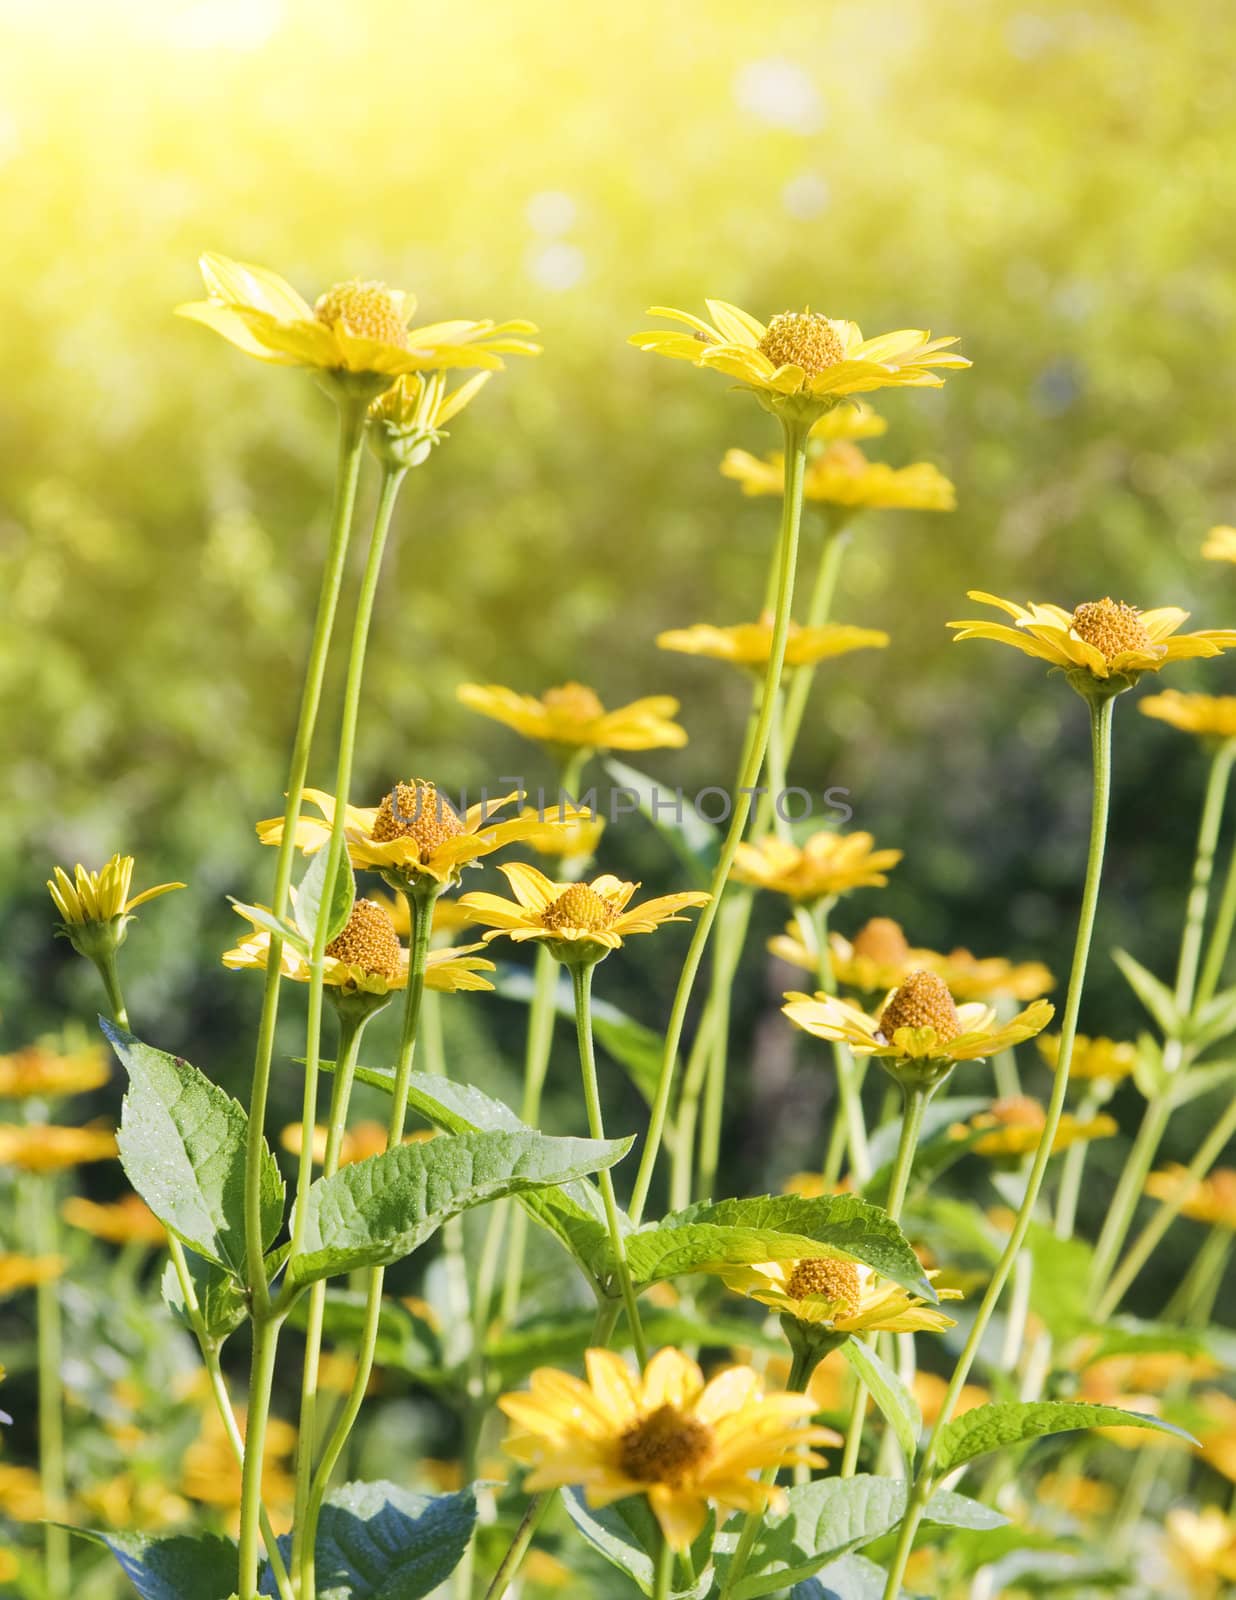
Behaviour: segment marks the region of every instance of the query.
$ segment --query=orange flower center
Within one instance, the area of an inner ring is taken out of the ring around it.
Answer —
[[[385,285],[377,282],[351,281],[335,285],[318,299],[314,309],[317,320],[330,327],[342,322],[349,333],[401,348],[407,348],[407,330],[396,298]]]
[[[945,982],[934,973],[920,970],[909,974],[889,999],[880,1016],[879,1027],[885,1039],[891,1041],[899,1028],[929,1026],[935,1029],[938,1043],[945,1044],[957,1037],[961,1029],[955,1004]]]
[[[604,931],[614,919],[614,909],[608,901],[586,884],[573,884],[541,912],[541,924],[551,929],[575,928],[591,932]]]
[[[351,966],[359,967],[367,974],[393,980],[398,977],[402,969],[402,948],[394,926],[387,912],[375,902],[359,898],[354,903],[348,922],[339,934],[326,947],[326,954]]]
[[[463,821],[432,783],[417,778],[405,783],[400,783],[383,799],[373,826],[371,837],[375,842],[385,842],[397,838],[410,838],[419,846],[422,861],[428,861],[440,844],[465,832]]]
[[[626,1430],[619,1438],[619,1466],[624,1475],[638,1482],[678,1485],[705,1459],[712,1447],[712,1431],[707,1425],[681,1412],[673,1405],[666,1403]]]
[[[852,1261],[826,1258],[815,1258],[798,1261],[786,1284],[786,1293],[789,1298],[799,1300],[812,1296],[824,1297],[846,1312],[855,1312],[861,1300],[861,1280],[858,1268]]]
[[[854,955],[868,959],[881,965],[897,965],[905,961],[909,954],[909,947],[902,928],[895,920],[885,917],[877,917],[869,920],[855,936],[852,947]]]
[[[1153,641],[1141,620],[1141,615],[1137,608],[1106,597],[1100,601],[1083,603],[1074,610],[1071,627],[1079,637],[1099,650],[1108,663],[1124,651],[1150,651],[1153,647]]]
[[[816,375],[845,360],[845,348],[842,338],[828,318],[813,312],[786,312],[773,316],[757,347],[775,366],[796,365],[809,375]]]
[[[547,710],[571,721],[586,722],[601,718],[604,714],[604,707],[593,689],[575,682],[549,689],[542,697],[542,704]]]

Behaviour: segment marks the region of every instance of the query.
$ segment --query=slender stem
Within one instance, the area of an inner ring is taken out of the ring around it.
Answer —
[[[814,628],[825,625],[830,613],[847,541],[847,535],[842,526],[834,521],[826,531],[807,613],[806,626]],[[787,694],[783,731],[787,763],[796,743],[817,669],[815,664],[796,669]]]
[[[1054,1229],[1057,1239],[1068,1240],[1073,1236],[1089,1144],[1089,1140],[1080,1140],[1068,1148],[1063,1159],[1056,1208]],[[1092,1118],[1098,1110],[1099,1102],[1094,1095],[1088,1095],[1079,1106],[1078,1117],[1084,1122]]]
[[[116,953],[114,948],[94,960],[104,986],[108,1001],[114,1020],[118,1026],[128,1031],[130,1024],[119,981]]]
[[[1236,847],[1232,848],[1229,865],[1197,988],[1196,1001],[1199,1008],[1213,998],[1223,973],[1236,917]]]
[[[250,1097],[245,1174],[245,1224],[246,1258],[253,1327],[253,1342],[238,1548],[238,1600],[257,1600],[262,1469],[277,1337],[263,1255],[261,1187],[265,1156],[264,1132],[279,999],[282,940],[271,935]],[[289,771],[283,830],[277,857],[272,903],[274,916],[283,917],[288,903],[297,824],[345,562],[358,483],[365,418],[365,402],[351,397],[341,400],[338,468],[328,547]]]
[[[872,1175],[861,1093],[861,1068],[844,1042],[833,1041],[832,1048],[838,1090],[839,1122],[844,1129],[844,1147],[848,1150],[851,1170],[855,1184],[861,1188]],[[830,951],[828,923],[830,902],[825,900],[817,903],[812,912],[809,929],[813,936],[817,965],[817,981],[821,990],[829,995],[837,992]],[[826,1153],[823,1173],[826,1183],[834,1183],[839,1175],[841,1144],[836,1122]]]
[[[543,1491],[530,1500],[516,1533],[501,1562],[486,1592],[486,1600],[503,1600],[518,1572],[541,1522],[553,1501],[554,1491]]]
[[[1089,849],[1071,973],[1062,1024],[1054,1084],[1044,1126],[1027,1181],[1026,1191],[1007,1245],[997,1265],[951,1379],[939,1415],[926,1446],[901,1528],[885,1591],[885,1600],[897,1600],[914,1540],[934,1484],[935,1454],[940,1434],[952,1416],[992,1316],[1023,1245],[1044,1180],[1065,1101],[1078,1018],[1099,895],[1110,801],[1112,697],[1097,703],[1090,701],[1093,785]]]
[[[805,427],[788,421],[784,424],[786,467],[779,549],[777,604],[762,702],[747,762],[735,795],[730,824],[711,883],[711,899],[701,912],[685,960],[667,1028],[664,1054],[647,1137],[630,1207],[632,1223],[639,1224],[660,1150],[677,1063],[679,1046],[693,987],[717,914],[724,888],[751,811],[753,792],[764,764],[784,661],[795,576],[805,463]]]
[[[655,1560],[654,1583],[652,1600],[669,1600],[671,1592],[671,1581],[673,1573],[674,1551],[662,1533]]]
[[[542,942],[538,942],[534,966],[534,986],[528,1020],[521,1118],[528,1126],[536,1127],[540,1114],[542,1096],[551,1054],[555,1020],[555,996],[558,974],[557,964]],[[527,1235],[527,1213],[517,1206],[511,1216],[511,1234],[501,1301],[501,1314],[504,1324],[513,1321],[521,1298]],[[506,1211],[495,1207],[492,1226],[496,1227]]]
[[[1175,998],[1182,1011],[1190,1008],[1195,990],[1215,855],[1233,763],[1236,758],[1236,739],[1225,741],[1214,753],[1206,788],[1178,968]]]
[[[592,1033],[591,1004],[592,965],[572,965],[571,970],[574,994],[577,1035],[584,1095],[590,1135],[594,1139],[603,1141],[605,1137],[599,1093]],[[602,1168],[598,1176],[614,1257],[615,1272],[641,1369],[648,1362],[648,1352],[631,1275],[610,1172]]]

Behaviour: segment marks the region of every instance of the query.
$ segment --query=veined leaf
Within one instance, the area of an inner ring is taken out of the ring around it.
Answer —
[[[198,1311],[208,1336],[220,1344],[248,1318],[248,1300],[243,1288],[230,1273],[188,1251],[185,1258],[198,1304]],[[174,1263],[167,1261],[161,1281],[161,1290],[164,1301],[177,1319],[186,1327],[192,1327]]]
[[[917,1401],[898,1375],[882,1360],[873,1347],[851,1337],[841,1347],[843,1355],[865,1385],[892,1428],[908,1470],[912,1470],[922,1427],[922,1413]]]
[[[414,1251],[448,1219],[473,1206],[525,1190],[561,1184],[616,1163],[629,1150],[632,1140],[602,1141],[550,1137],[536,1133],[462,1133],[400,1147],[346,1166],[312,1184],[307,1197],[303,1249],[288,1265],[289,1283],[297,1286],[364,1267],[391,1264]]]
[[[881,1567],[861,1556],[851,1554],[828,1563],[815,1577],[795,1586],[789,1600],[883,1600],[888,1576]]]
[[[622,1514],[623,1503],[596,1509],[590,1508],[579,1491],[572,1489],[563,1493],[562,1504],[577,1531],[601,1556],[627,1575],[645,1596],[653,1594],[654,1574],[652,1558],[638,1541]],[[712,1572],[706,1569],[691,1588],[672,1590],[672,1600],[702,1600],[713,1591]],[[707,1556],[707,1542],[700,1555]]]
[[[312,944],[321,907],[329,849],[323,848],[314,854],[297,890],[293,910],[295,924],[308,944]],[[345,854],[340,860],[332,888],[326,936],[327,944],[340,933],[349,920],[355,896],[355,878]]]
[[[119,1141],[121,1161],[132,1184],[163,1224],[196,1253],[241,1278],[246,1276],[244,1197],[248,1117],[243,1107],[188,1062],[151,1047],[104,1020],[101,1025],[129,1075],[129,1088],[124,1100]],[[261,1168],[261,1218],[264,1249],[270,1245],[283,1222],[284,1184],[272,1152],[264,1143]]]
[[[979,1456],[1043,1436],[1082,1429],[1123,1426],[1161,1431],[1189,1440],[1188,1433],[1158,1419],[1112,1406],[1071,1402],[1006,1402],[983,1405],[951,1421],[939,1431],[935,1453],[935,1470],[942,1475]]]
[[[76,1528],[70,1530],[109,1549],[143,1600],[217,1600],[232,1593],[237,1577],[237,1546],[232,1540],[216,1534],[162,1536]]]
[[[696,887],[707,888],[720,855],[720,834],[715,825],[705,819],[685,796],[673,790],[673,806],[665,806],[661,787],[653,778],[611,757],[603,764],[616,785],[634,794],[640,811],[666,839],[688,870]]]

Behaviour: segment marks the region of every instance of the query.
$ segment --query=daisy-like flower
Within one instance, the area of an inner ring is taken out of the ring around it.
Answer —
[[[572,682],[548,690],[539,698],[497,685],[463,684],[457,690],[457,699],[469,708],[506,725],[529,740],[561,749],[642,751],[659,748],[679,748],[687,744],[687,732],[674,720],[680,703],[671,696],[649,696],[608,712],[594,691],[583,684]]]
[[[950,1130],[952,1137],[970,1139],[976,1132],[981,1134],[972,1147],[977,1154],[994,1158],[1027,1156],[1037,1149],[1046,1123],[1046,1112],[1041,1103],[1029,1097],[1019,1095],[996,1100],[987,1111],[977,1114],[966,1123],[954,1125]],[[1101,1114],[1088,1118],[1078,1118],[1066,1113],[1061,1117],[1052,1143],[1051,1154],[1055,1156],[1074,1144],[1114,1136],[1119,1126],[1110,1115]]]
[[[903,329],[865,341],[857,324],[809,311],[778,313],[766,325],[738,307],[719,300],[706,301],[713,323],[674,308],[651,307],[648,314],[683,324],[687,330],[656,329],[633,334],[629,341],[638,348],[716,371],[738,380],[769,410],[802,421],[813,420],[846,396],[894,386],[939,387],[945,381],[938,371],[966,368],[971,362],[946,348],[958,342],[954,337],[933,340],[928,332]]]
[[[0,1298],[43,1283],[55,1280],[61,1275],[67,1263],[65,1258],[60,1256],[27,1256],[22,1253],[0,1253]]]
[[[812,997],[798,993],[787,994],[784,1012],[794,1024],[819,1038],[846,1043],[855,1054],[873,1056],[896,1076],[903,1073],[936,1082],[958,1061],[982,1059],[1036,1035],[1049,1023],[1055,1008],[1040,999],[1006,1023],[998,1025],[994,1009],[974,1001],[958,1007],[943,980],[928,970],[916,970],[907,976],[874,1017],[839,997],[819,993]]]
[[[409,958],[389,914],[373,900],[356,899],[346,925],[326,947],[322,981],[331,988],[379,996],[407,987]],[[463,990],[490,990],[494,986],[481,974],[494,971],[494,963],[473,954],[483,946],[475,943],[464,947],[431,949],[426,958],[425,987],[451,993]],[[253,932],[221,957],[224,965],[232,969],[266,969],[271,934],[251,913],[251,908],[236,904],[237,913],[253,923]],[[295,931],[290,928],[281,948],[281,974],[299,983],[310,981],[310,966],[303,951],[297,947]]]
[[[199,263],[209,299],[177,307],[177,313],[208,326],[250,356],[275,364],[392,379],[406,373],[461,367],[501,369],[503,354],[537,354],[540,348],[527,339],[538,330],[528,321],[503,322],[456,320],[409,328],[417,297],[379,282],[354,280],[333,285],[311,306],[288,282],[269,270],[235,261],[213,252],[201,256]]]
[[[659,648],[680,653],[707,657],[750,669],[766,669],[770,657],[774,632],[774,615],[766,610],[756,622],[723,627],[710,624],[697,624],[687,628],[662,631],[655,640]],[[860,649],[886,647],[890,638],[884,631],[838,624],[804,627],[791,622],[787,634],[784,663],[787,669],[815,665],[822,660]]]
[[[0,1098],[24,1099],[32,1097],[53,1098],[87,1092],[103,1085],[111,1075],[107,1052],[100,1046],[91,1045],[81,1049],[64,1052],[37,1043],[0,1058]]]
[[[1201,549],[1201,553],[1206,559],[1236,562],[1236,527],[1228,525],[1216,525],[1210,529]]]
[[[1183,1506],[1176,1506],[1167,1512],[1165,1520],[1169,1557],[1187,1585],[1187,1593],[1201,1600],[1229,1592],[1229,1585],[1236,1582],[1236,1525],[1216,1506],[1210,1505],[1197,1512]]]
[[[869,460],[858,446],[846,439],[837,439],[807,458],[802,492],[805,500],[854,509],[912,509],[947,512],[956,508],[954,485],[930,463],[919,462],[900,468]],[[741,449],[729,449],[721,465],[722,475],[738,482],[746,496],[780,495],[784,489],[785,459],[783,452],[771,452],[761,458]]]
[[[61,1216],[67,1224],[108,1242],[120,1245],[139,1242],[154,1247],[164,1245],[167,1237],[165,1227],[137,1194],[128,1194],[115,1202],[97,1203],[80,1196],[72,1196],[65,1200],[61,1208]]]
[[[1014,619],[1016,627],[980,619],[949,622],[959,641],[977,637],[1007,644],[1064,671],[1071,685],[1084,695],[1120,693],[1133,686],[1146,671],[1156,672],[1169,663],[1186,659],[1216,656],[1236,644],[1236,630],[1208,630],[1184,635],[1177,631],[1190,615],[1177,607],[1166,607],[1143,612],[1133,606],[1107,598],[1079,605],[1070,613],[1055,605],[1031,603],[1028,607],[973,589],[967,597],[1001,609]]]
[[[486,942],[504,935],[515,941],[543,940],[555,958],[568,964],[593,963],[619,947],[627,936],[653,932],[665,922],[686,920],[677,913],[706,904],[711,896],[699,891],[682,892],[656,898],[631,907],[630,902],[639,885],[605,874],[589,882],[553,881],[527,863],[500,864],[515,897],[513,901],[486,892],[465,894],[460,903],[478,923],[492,930],[485,935]]]
[[[110,1129],[98,1124],[76,1127],[41,1124],[21,1125],[0,1123],[0,1168],[9,1165],[29,1172],[51,1172],[86,1163],[113,1158],[118,1154],[115,1136]]]
[[[1182,1185],[1188,1185],[1187,1196],[1180,1208],[1181,1215],[1230,1231],[1236,1231],[1236,1169],[1214,1168],[1206,1178],[1190,1182],[1187,1168],[1179,1164],[1170,1164],[1165,1168],[1148,1174],[1145,1185],[1145,1193],[1158,1200],[1173,1200]]]
[[[1202,738],[1224,740],[1236,737],[1236,696],[1217,696],[1168,690],[1139,700],[1138,708],[1144,715],[1163,721],[1180,730],[1194,734]]]
[[[388,1147],[388,1129],[384,1124],[370,1120],[361,1120],[345,1130],[340,1145],[338,1160],[340,1166],[354,1163],[385,1152]],[[298,1158],[303,1148],[303,1125],[297,1122],[288,1125],[281,1131],[280,1142],[283,1148]],[[324,1125],[315,1125],[312,1139],[312,1160],[320,1165],[324,1162],[330,1129]],[[405,1144],[425,1143],[436,1135],[436,1130],[416,1130],[404,1135],[401,1142]]]
[[[525,1486],[534,1491],[569,1485],[581,1486],[588,1504],[596,1509],[632,1495],[644,1495],[670,1546],[678,1552],[687,1549],[703,1529],[710,1504],[720,1512],[760,1510],[783,1501],[783,1493],[757,1480],[759,1471],[795,1464],[822,1465],[810,1445],[839,1442],[833,1431],[809,1424],[816,1403],[805,1395],[766,1391],[752,1367],[733,1366],[706,1383],[698,1364],[668,1347],[654,1355],[641,1378],[634,1375],[616,1353],[591,1348],[586,1354],[587,1382],[555,1369],[541,1368],[532,1374],[528,1391],[503,1395],[497,1403],[513,1424],[505,1449],[517,1460],[531,1467]]]
[[[819,447],[838,440],[856,441],[880,437],[887,433],[888,423],[873,407],[861,400],[851,399],[824,412],[813,424],[809,431],[809,447]]]
[[[955,999],[968,1001],[1006,998],[1024,1002],[1039,998],[1055,987],[1055,978],[1042,962],[1013,962],[1001,957],[978,958],[962,946],[946,954],[927,953],[931,957],[924,963],[942,979]]]
[[[444,887],[458,882],[461,868],[505,846],[525,838],[546,823],[566,826],[592,814],[565,805],[548,809],[545,819],[522,817],[496,821],[496,814],[517,797],[515,793],[479,802],[460,814],[430,781],[414,778],[396,785],[375,808],[347,806],[344,831],[350,861],[355,868],[377,870],[404,883],[431,878]],[[307,855],[328,845],[336,809],[336,798],[318,790],[305,788],[304,798],[319,809],[322,819],[301,815],[297,825],[296,844]],[[259,822],[257,830],[261,843],[275,845],[282,841],[282,817]]]
[[[520,813],[520,818],[534,825],[521,841],[541,855],[552,859],[584,861],[594,855],[605,827],[605,818],[598,813],[594,815],[580,814],[578,820],[568,823],[558,823],[554,807],[545,811],[529,807]]]
[[[811,904],[857,888],[885,886],[888,871],[901,860],[904,852],[894,849],[874,849],[874,837],[868,832],[843,833],[824,829],[810,836],[800,847],[770,834],[751,844],[743,843],[738,846],[733,873],[735,880],[787,896],[796,903]]]
[[[1071,1079],[1115,1084],[1133,1073],[1138,1061],[1137,1045],[1127,1041],[1116,1041],[1104,1036],[1090,1036],[1078,1034],[1074,1040],[1070,1069]],[[1060,1036],[1044,1034],[1038,1038],[1037,1047],[1045,1062],[1054,1070],[1058,1063]]]
[[[71,937],[74,929],[92,924],[111,924],[122,918],[121,929],[138,906],[162,894],[186,887],[183,883],[175,882],[158,885],[131,897],[129,893],[135,861],[133,857],[116,854],[98,871],[90,871],[78,862],[71,879],[63,867],[56,866],[46,886],[63,920],[61,931]]]
[[[850,1259],[822,1257],[723,1267],[718,1273],[728,1287],[796,1320],[843,1335],[880,1331],[895,1332],[942,1331],[955,1325],[952,1318],[893,1283],[880,1280],[871,1269]],[[942,1299],[961,1298],[958,1290],[939,1290]]]
[[[436,445],[446,437],[445,425],[465,408],[492,376],[488,371],[480,372],[449,393],[444,371],[436,371],[426,376],[420,373],[404,374],[369,407],[369,439],[375,454],[390,466],[407,470],[423,463]]]

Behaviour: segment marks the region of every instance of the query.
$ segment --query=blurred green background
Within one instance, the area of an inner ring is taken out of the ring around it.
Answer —
[[[640,354],[624,343],[654,301],[696,309],[711,294],[765,315],[804,303],[877,331],[909,325],[958,334],[974,366],[939,391],[893,394],[875,456],[935,462],[957,482],[956,514],[881,513],[861,521],[836,614],[892,633],[891,649],[849,657],[822,673],[793,777],[851,789],[856,825],[908,853],[886,894],[861,896],[836,919],[845,928],[878,909],[900,916],[915,941],[1067,963],[1089,803],[1084,708],[1032,661],[990,645],[947,642],[968,586],[1068,604],[1109,593],[1140,605],[1182,603],[1207,627],[1236,618],[1236,573],[1200,561],[1204,530],[1236,515],[1230,427],[1236,340],[1234,10],[1224,2],[879,0],[761,7],[470,3],[55,0],[0,8],[0,512],[1,922],[0,1039],[6,1049],[97,1005],[93,977],[51,933],[49,865],[134,852],[139,886],[178,876],[192,888],[147,910],[124,952],[131,1009],[141,1032],[242,1088],[259,986],[216,962],[238,929],[223,896],[263,897],[272,870],[251,829],[279,803],[321,557],[333,460],[332,408],[305,375],[256,364],[170,311],[200,293],[194,260],[206,248],[274,266],[308,294],[354,274],[416,289],[424,317],[531,316],[546,350],[493,382],[406,491],[376,620],[356,794],[374,801],[396,775],[433,774],[449,787],[509,772],[547,776],[515,737],[456,706],[456,684],[472,678],[534,691],[577,676],[613,703],[655,691],[680,695],[690,747],[641,760],[667,784],[726,784],[733,771],[747,689],[738,674],[654,649],[659,628],[754,615],[776,520],[775,502],[746,500],[717,471],[726,447],[772,448],[773,424],[721,378]],[[1205,763],[1191,740],[1137,715],[1132,696],[1120,705],[1111,864],[1084,1027],[1130,1037],[1142,1022],[1106,955],[1120,941],[1160,973],[1172,962]],[[608,964],[598,988],[660,1026],[684,932],[675,929]],[[479,999],[451,1007],[467,1068],[492,1075],[490,1030],[513,1042],[521,1019],[508,1003]],[[610,833],[602,864],[668,887],[674,864],[637,819]],[[744,1042],[778,1003],[755,954],[735,1018]],[[799,1153],[763,1137],[752,1152],[750,1182],[774,1178]],[[1236,662],[1176,671],[1178,687],[1236,688]],[[331,716],[312,770],[329,785]],[[298,1087],[289,1074],[275,1108],[289,1115]],[[1096,1151],[1095,1171],[1120,1161],[1114,1142]]]

